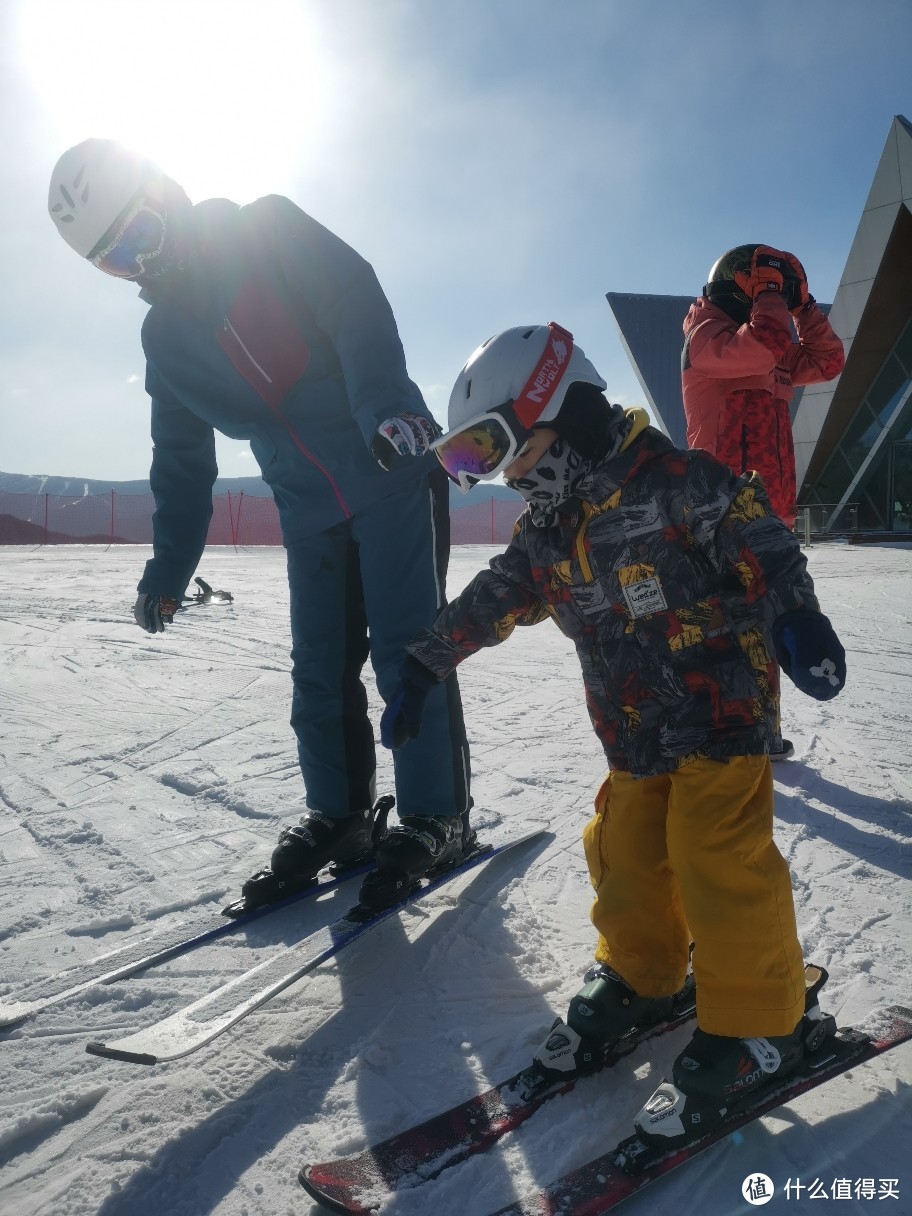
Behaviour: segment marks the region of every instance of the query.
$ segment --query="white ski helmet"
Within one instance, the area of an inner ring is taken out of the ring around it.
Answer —
[[[552,321],[547,325],[517,326],[492,337],[475,350],[460,373],[450,396],[448,416],[449,431],[432,445],[440,463],[465,493],[477,481],[495,478],[514,459],[535,427],[556,419],[571,383],[585,382],[603,390],[608,387],[582,350],[574,345],[572,334]]]
[[[153,163],[115,142],[107,139],[88,139],[65,152],[58,161],[51,176],[48,205],[50,215],[63,239],[81,256],[88,258],[131,203],[143,189],[164,176]]]
[[[448,425],[451,430],[461,429],[471,419],[510,401],[517,405],[521,421],[530,427],[556,418],[571,383],[582,381],[606,390],[607,385],[581,349],[573,344],[573,335],[552,321],[547,325],[518,326],[504,331],[490,338],[474,351],[457,378],[449,400]]]

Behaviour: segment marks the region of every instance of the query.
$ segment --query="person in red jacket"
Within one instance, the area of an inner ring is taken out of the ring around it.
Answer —
[[[702,295],[693,302],[685,319],[682,358],[682,388],[688,447],[706,449],[738,473],[759,472],[775,513],[791,528],[796,514],[796,477],[789,407],[795,387],[828,381],[840,374],[844,363],[844,346],[809,292],[805,271],[795,256],[763,245],[741,245],[723,254],[713,266]]]
[[[829,381],[841,373],[844,363],[844,347],[809,291],[805,270],[794,255],[759,244],[747,244],[728,250],[714,264],[703,292],[691,306],[685,319],[682,358],[682,390],[688,447],[707,450],[738,474],[756,471],[762,479],[773,511],[792,529],[796,519],[796,473],[789,406],[796,386]],[[791,743],[780,738],[770,758],[785,759],[794,752]]]

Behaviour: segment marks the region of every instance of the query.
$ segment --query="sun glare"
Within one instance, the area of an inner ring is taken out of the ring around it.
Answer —
[[[159,0],[154,4],[132,0],[20,0],[20,32],[23,63],[60,140],[60,150],[89,136],[113,137],[148,155],[182,183],[194,200],[216,193],[243,203],[263,193],[284,190],[298,165],[324,137],[320,113],[326,102],[324,60],[316,44],[319,32],[301,0]]]

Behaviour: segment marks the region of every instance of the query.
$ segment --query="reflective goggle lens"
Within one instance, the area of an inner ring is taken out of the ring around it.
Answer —
[[[493,416],[485,416],[463,429],[442,438],[432,446],[439,461],[450,477],[458,482],[460,473],[480,478],[493,476],[510,462],[518,446],[516,440],[500,418]]]
[[[160,252],[165,242],[165,220],[164,215],[141,202],[125,219],[113,241],[91,260],[95,266],[109,274],[129,278],[138,277],[143,271],[143,263]]]

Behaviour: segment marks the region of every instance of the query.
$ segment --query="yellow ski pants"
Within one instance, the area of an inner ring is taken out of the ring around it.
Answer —
[[[737,1037],[788,1035],[804,1013],[804,964],[797,933],[789,870],[773,840],[773,781],[768,756],[738,756],[723,762],[698,759],[671,773],[641,779],[619,771],[609,773],[595,800],[596,814],[584,831],[585,855],[596,896],[591,915],[599,936],[596,959],[614,968],[640,996],[664,996],[679,990],[684,980],[692,941],[698,1024],[707,1033]]]

